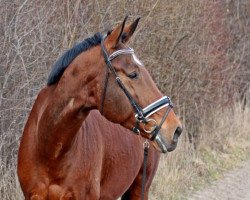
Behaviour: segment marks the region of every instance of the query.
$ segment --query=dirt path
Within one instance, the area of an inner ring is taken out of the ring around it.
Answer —
[[[189,200],[250,200],[250,160],[246,162],[245,162],[239,167],[225,174],[224,178],[215,182],[210,186],[209,187],[195,193]]]

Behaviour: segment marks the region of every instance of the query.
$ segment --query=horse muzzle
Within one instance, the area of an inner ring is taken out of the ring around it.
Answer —
[[[165,153],[173,151],[177,147],[178,139],[181,134],[182,130],[182,128],[178,127],[173,135],[173,139],[172,137],[171,141],[167,141],[167,139],[162,135],[165,135],[161,132],[165,130],[163,130],[158,133],[153,141],[152,141],[154,145],[157,150],[163,153]]]
[[[153,143],[157,150],[158,149],[160,152],[164,153],[172,151],[176,148],[178,140],[178,138],[180,135],[182,131],[182,129],[176,124],[177,128],[174,130],[174,134],[172,133],[170,134],[174,136],[172,138],[167,134],[162,134],[167,131],[162,128],[162,126],[165,122],[170,112],[173,107],[173,105],[169,97],[165,96],[152,103],[142,110],[141,115],[136,114],[135,116],[136,120],[136,124],[133,130],[136,133],[140,133],[139,126],[140,123],[144,124],[143,125],[143,130],[148,136]],[[166,110],[159,123],[154,119],[149,116],[153,116],[151,115],[166,107]],[[171,138],[170,141],[167,141],[166,138]]]

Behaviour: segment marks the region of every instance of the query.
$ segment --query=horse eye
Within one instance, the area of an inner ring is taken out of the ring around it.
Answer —
[[[134,71],[135,72],[133,72],[129,74],[128,75],[129,78],[132,79],[137,79],[138,77],[138,73]]]

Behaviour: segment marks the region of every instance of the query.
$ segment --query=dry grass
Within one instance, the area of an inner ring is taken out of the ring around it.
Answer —
[[[17,165],[16,161],[17,153],[17,141],[19,141],[19,136],[17,135],[18,137],[13,137],[12,132],[10,131],[0,135],[0,146],[1,150],[0,163],[0,199],[5,200],[19,200],[23,199],[23,196],[20,187],[16,171],[17,170],[16,165]]]
[[[231,109],[215,111],[211,116],[211,120],[207,120],[202,123],[202,137],[197,151],[194,149],[192,144],[185,141],[185,136],[182,136],[182,140],[175,152],[171,153],[166,157],[161,156],[161,161],[152,187],[150,199],[154,200],[167,199],[186,199],[186,194],[191,193],[195,190],[204,186],[207,181],[210,181],[221,177],[222,173],[234,167],[240,161],[249,158],[250,146],[250,109],[249,107],[242,111],[242,105],[236,104]]]

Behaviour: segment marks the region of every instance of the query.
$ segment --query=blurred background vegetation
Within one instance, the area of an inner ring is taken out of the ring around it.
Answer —
[[[204,157],[202,149],[216,149],[231,148],[233,143],[228,143],[228,147],[223,147],[225,138],[234,138],[239,133],[242,139],[244,134],[249,135],[243,128],[250,124],[248,115],[249,110],[250,62],[250,0],[216,0],[212,1],[182,0],[127,0],[97,0],[93,1],[47,0],[0,0],[0,113],[0,199],[22,199],[16,175],[16,161],[18,146],[24,124],[35,98],[41,88],[45,86],[48,75],[54,62],[64,51],[85,38],[99,31],[104,33],[115,25],[121,22],[127,13],[133,21],[138,15],[142,17],[139,27],[130,43],[133,47],[163,92],[172,98],[175,105],[175,110],[179,115],[185,127],[185,133],[182,137],[182,147],[175,153],[169,157],[170,166],[163,160],[160,169],[172,177],[167,176],[165,182],[174,182],[171,178],[175,177],[176,184],[184,183],[182,191],[189,188],[188,184],[192,178],[187,178],[187,182],[183,181],[185,175],[180,172],[176,166],[191,166],[204,172],[203,161],[199,160],[199,153]],[[163,199],[167,193],[169,198],[176,198],[177,187],[157,189],[157,183],[154,184],[152,195],[152,199]],[[184,164],[179,164],[184,160],[188,161]],[[164,165],[168,165],[167,169],[162,169]],[[233,130],[235,134],[228,134]],[[156,181],[162,183],[161,179]],[[238,119],[241,123],[236,123]]]

